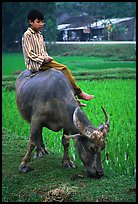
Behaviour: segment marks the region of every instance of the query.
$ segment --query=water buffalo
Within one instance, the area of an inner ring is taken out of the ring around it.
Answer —
[[[24,119],[30,123],[30,135],[29,146],[28,150],[19,166],[19,173],[31,171],[30,163],[32,150],[36,147],[36,156],[45,154],[49,154],[43,143],[42,135],[42,131],[43,127],[45,127],[56,132],[57,132],[63,129],[63,133],[62,142],[64,149],[64,153],[62,163],[64,167],[74,167],[74,165],[70,158],[68,151],[70,137],[75,139],[80,158],[84,165],[89,176],[98,178],[104,175],[101,159],[101,152],[105,146],[105,139],[106,135],[109,130],[109,120],[106,112],[104,108],[102,108],[107,122],[103,123],[98,127],[93,126],[81,108],[79,104],[74,95],[73,89],[65,76],[61,72],[52,68],[47,71],[41,71],[33,74],[28,70],[23,71],[18,77],[16,81],[16,98],[17,106],[21,115]]]

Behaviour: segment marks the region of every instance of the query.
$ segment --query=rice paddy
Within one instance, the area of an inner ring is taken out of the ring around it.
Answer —
[[[103,153],[103,159],[108,151],[109,158],[104,161],[104,166],[109,169],[114,169],[114,171],[120,174],[134,175],[136,166],[136,128],[136,84],[135,80],[131,80],[127,79],[125,80],[115,79],[113,80],[109,80],[87,81],[89,80],[82,81],[78,81],[78,83],[82,89],[89,93],[95,94],[95,98],[87,103],[87,107],[83,109],[92,123],[97,126],[99,126],[101,122],[105,122],[103,111],[102,113],[101,105],[105,108],[109,116],[111,122],[110,131],[107,137],[108,148]],[[8,91],[3,90],[2,97],[2,111],[2,123],[5,128],[28,140],[30,132],[29,128],[29,124],[21,118],[17,109],[16,104],[15,95],[15,91]],[[43,130],[43,135],[45,143],[47,143],[47,148],[51,151],[58,152],[62,153],[61,140],[62,132],[56,133],[46,129]],[[74,150],[75,151],[74,147],[70,147],[72,148],[71,155],[76,159]]]
[[[95,57],[91,58],[85,56],[82,58],[78,56],[56,56],[55,59],[68,65],[76,79],[77,83],[84,91],[95,95],[94,99],[90,101],[86,101],[87,107],[84,107],[83,110],[94,125],[98,126],[105,121],[104,115],[101,108],[101,104],[106,110],[110,120],[110,131],[106,138],[106,146],[102,153],[102,161],[104,168],[105,177],[99,180],[91,180],[83,176],[84,168],[78,156],[75,146],[74,140],[71,140],[70,149],[70,153],[71,157],[78,168],[67,170],[61,169],[61,163],[63,152],[63,148],[61,144],[62,131],[56,133],[45,128],[43,130],[43,137],[45,145],[51,154],[49,158],[45,158],[32,160],[32,164],[35,170],[25,175],[19,175],[18,170],[18,166],[27,149],[28,142],[30,135],[30,125],[20,117],[16,104],[15,95],[15,81],[20,71],[25,69],[22,54],[4,54],[2,60],[2,133],[3,179],[3,192],[2,197],[4,202],[41,202],[45,200],[48,191],[52,189],[64,187],[64,191],[71,188],[75,190],[71,194],[70,202],[125,202],[135,202],[136,156],[136,68],[135,61],[131,61],[117,62],[110,59],[106,63],[104,57]],[[75,177],[76,174],[81,177]]]

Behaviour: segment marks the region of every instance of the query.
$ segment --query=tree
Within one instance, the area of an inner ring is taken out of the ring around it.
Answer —
[[[65,12],[69,13],[71,15],[79,15],[83,13],[87,13],[88,15],[93,17],[95,18],[99,16],[104,16],[105,18],[130,17],[135,17],[136,15],[136,2],[56,2],[57,10],[57,12],[61,13],[62,10],[63,14]]]
[[[56,6],[55,2],[6,2],[2,2],[2,47],[3,51],[21,50],[21,39],[24,32],[27,28],[28,27],[27,16],[28,12],[33,9],[37,9],[41,11],[44,14],[45,18],[46,27],[44,32],[43,33],[47,41],[53,41],[56,39],[57,31],[57,27],[56,20],[55,16]]]

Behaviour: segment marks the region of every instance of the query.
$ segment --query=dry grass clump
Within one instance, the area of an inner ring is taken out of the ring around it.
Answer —
[[[70,187],[63,186],[63,187],[56,188],[53,190],[48,191],[47,193],[46,200],[45,198],[44,202],[67,202],[71,201],[71,194],[76,192],[75,187],[70,188]]]

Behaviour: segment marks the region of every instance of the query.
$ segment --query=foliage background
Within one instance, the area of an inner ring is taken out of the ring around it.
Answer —
[[[57,25],[59,17],[62,13],[66,13],[70,15],[78,15],[87,14],[95,19],[105,18],[122,17],[136,17],[136,2],[2,2],[2,51],[21,51],[21,39],[22,35],[28,26],[27,17],[28,12],[33,9],[38,9],[44,14],[45,18],[45,24],[43,32],[46,41],[56,41],[58,32]]]

